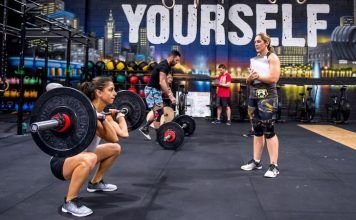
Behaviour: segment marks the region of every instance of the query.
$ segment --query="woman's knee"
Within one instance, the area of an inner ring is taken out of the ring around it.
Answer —
[[[89,167],[90,169],[90,170],[94,168],[97,162],[97,155],[94,153],[88,153],[84,155],[83,156],[82,161],[84,164],[85,165]]]
[[[114,154],[116,155],[120,155],[121,151],[121,146],[117,143],[113,143],[111,147],[111,149],[112,149]]]

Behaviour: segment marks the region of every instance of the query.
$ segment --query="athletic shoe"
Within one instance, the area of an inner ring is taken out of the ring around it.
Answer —
[[[257,162],[253,159],[252,159],[246,164],[241,166],[241,169],[247,171],[249,171],[257,169],[260,170],[258,169],[262,169],[262,167],[261,162]]]
[[[151,137],[149,133],[149,128],[145,127],[141,127],[139,130],[145,137],[147,140],[151,140]]]
[[[221,120],[216,120],[211,122],[214,124],[220,124],[221,122]]]
[[[91,183],[91,181],[90,180],[87,187],[87,191],[90,192],[95,192],[100,191],[109,192],[117,190],[117,186],[113,184],[111,184],[105,183],[102,179],[100,182],[96,183]]]
[[[231,124],[231,120],[228,120],[226,123],[226,125],[230,126]]]
[[[62,212],[71,214],[78,217],[82,217],[90,215],[94,212],[89,208],[83,205],[79,200],[79,198],[75,198],[71,200],[67,202],[68,201],[65,201],[61,208]]]
[[[241,135],[244,137],[250,137],[254,136],[254,131],[252,130],[250,130],[249,133]]]
[[[270,178],[274,178],[277,177],[278,173],[279,175],[279,169],[276,165],[272,164],[270,164],[269,168],[265,174],[264,173],[264,177]]]

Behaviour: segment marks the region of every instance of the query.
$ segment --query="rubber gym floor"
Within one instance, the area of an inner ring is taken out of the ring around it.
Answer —
[[[240,166],[252,157],[252,139],[241,136],[249,129],[249,123],[234,122],[230,127],[224,124],[215,125],[202,118],[196,118],[197,127],[193,136],[185,138],[184,145],[177,151],[164,150],[154,141],[147,141],[136,131],[131,132],[129,138],[120,142],[123,150],[122,154],[106,175],[105,180],[118,185],[118,191],[107,193],[88,193],[82,188],[80,195],[87,206],[93,209],[94,214],[85,219],[180,220],[193,220],[268,219],[295,220],[306,219],[356,219],[356,151],[340,142],[335,142],[333,138],[354,138],[356,130],[356,122],[343,125],[329,125],[328,129],[341,128],[341,134],[330,139],[300,126],[297,122],[289,121],[275,126],[280,142],[279,176],[271,180],[262,176],[268,167],[269,160],[265,149],[262,160],[263,166],[262,170],[248,172],[240,170]],[[49,166],[49,157],[39,150],[29,135],[17,136],[14,124],[1,121],[0,160],[1,177],[0,186],[0,219],[74,219],[78,218],[59,212],[67,189],[68,183],[58,180],[51,174]],[[356,138],[349,142],[350,146],[356,142]]]

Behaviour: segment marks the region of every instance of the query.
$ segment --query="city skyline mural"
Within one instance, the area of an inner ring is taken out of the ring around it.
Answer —
[[[282,64],[313,64],[316,58],[310,55],[316,52],[320,52],[320,47],[332,50],[331,35],[337,26],[352,25],[355,7],[352,0],[346,0],[335,2],[329,0],[305,1],[305,4],[298,4],[297,0],[289,1],[279,1],[275,4],[271,4],[268,0],[250,1],[222,1],[203,1],[195,8],[193,0],[175,1],[175,7],[169,9],[162,5],[162,1],[152,1],[148,4],[143,1],[120,1],[106,0],[100,1],[93,0],[65,1],[66,9],[76,14],[79,19],[80,24],[88,32],[95,33],[96,37],[109,41],[106,37],[109,18],[113,19],[113,30],[119,38],[120,44],[120,56],[127,51],[143,55],[145,59],[161,60],[165,58],[171,49],[179,49],[183,55],[183,64],[187,67],[201,72],[215,70],[215,66],[219,63],[225,63],[235,71],[239,71],[235,68],[246,68],[249,64],[249,59],[255,55],[253,41],[256,33],[267,32],[272,38],[272,44],[282,56]],[[338,66],[339,63],[335,52],[330,54],[330,61],[317,60],[321,66]],[[293,52],[287,53],[294,50],[290,48],[304,48],[305,50],[298,53]],[[298,56],[303,58],[288,60],[288,56]],[[166,5],[171,5],[173,1],[166,1]],[[354,59],[347,61],[351,64]],[[107,51],[108,42],[105,42]]]

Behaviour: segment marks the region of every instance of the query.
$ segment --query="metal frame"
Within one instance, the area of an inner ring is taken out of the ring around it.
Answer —
[[[8,0],[4,0],[3,4],[0,5],[3,11],[3,21],[0,25],[0,31],[3,36],[2,40],[1,59],[1,73],[6,77],[6,65],[4,65],[6,58],[2,56],[6,53],[6,45],[7,35],[19,38],[21,41],[21,45],[19,70],[24,70],[24,53],[27,39],[46,39],[45,53],[48,54],[48,45],[50,40],[59,39],[63,38],[67,39],[66,62],[66,78],[65,83],[68,87],[70,80],[70,76],[69,72],[70,66],[70,62],[71,46],[73,41],[86,46],[86,53],[84,64],[84,70],[88,69],[87,63],[88,63],[89,44],[93,44],[91,37],[80,31],[62,23],[43,14],[38,10],[39,4],[31,0],[10,0],[16,3],[21,10],[15,9],[8,6]],[[20,77],[20,95],[18,115],[17,126],[17,134],[22,136],[23,132],[22,130],[23,116],[23,100],[24,96],[23,81],[23,74]],[[8,12],[12,12],[21,17],[21,29],[7,25],[7,20]],[[45,67],[47,71],[46,65],[48,65],[48,57],[46,57]],[[4,78],[1,74],[0,78]]]

